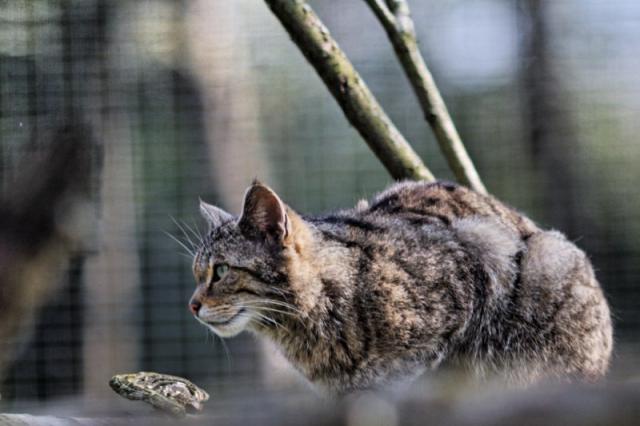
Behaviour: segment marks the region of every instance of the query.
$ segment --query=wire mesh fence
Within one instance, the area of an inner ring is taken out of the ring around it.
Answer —
[[[245,186],[256,176],[270,183],[294,209],[307,213],[348,206],[384,188],[391,179],[346,122],[334,102],[262,2],[54,0],[38,2],[0,2],[0,185],[4,194],[14,193],[16,183],[33,156],[56,149],[57,141],[48,135],[63,126],[87,125],[96,151],[86,203],[90,215],[74,219],[69,226],[89,228],[69,253],[63,273],[47,275],[57,289],[38,301],[33,323],[3,346],[15,353],[0,386],[3,410],[69,397],[110,399],[106,383],[112,374],[132,370],[153,370],[189,377],[219,394],[232,397],[247,389],[295,386],[270,349],[246,334],[224,343],[208,335],[191,317],[185,306],[193,288],[189,259],[181,255],[181,248],[167,235],[205,231],[197,213],[198,196],[237,213]],[[421,44],[470,152],[490,191],[545,225],[563,230],[590,254],[614,310],[619,357],[614,363],[614,378],[635,361],[640,329],[638,278],[640,274],[640,205],[638,155],[640,68],[637,40],[640,32],[640,6],[634,0],[544,2],[487,0],[480,2],[413,2],[412,6]],[[451,178],[380,28],[361,0],[312,2],[396,123],[437,176]]]

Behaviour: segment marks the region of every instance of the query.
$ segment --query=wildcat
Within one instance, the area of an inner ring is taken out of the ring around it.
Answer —
[[[246,329],[272,340],[296,369],[318,388],[338,395],[383,385],[446,365],[460,368],[479,378],[498,378],[520,386],[545,378],[596,380],[606,373],[612,348],[612,330],[609,308],[586,255],[559,232],[541,230],[532,221],[496,199],[448,182],[403,182],[395,184],[369,201],[360,201],[355,208],[319,217],[303,217],[291,209],[268,187],[256,181],[247,190],[239,219],[219,208],[202,202],[199,208],[211,227],[194,259],[193,270],[198,285],[188,305],[195,318],[222,337],[231,337]]]

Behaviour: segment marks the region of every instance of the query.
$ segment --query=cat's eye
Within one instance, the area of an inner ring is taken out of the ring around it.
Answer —
[[[216,282],[223,278],[228,272],[229,270],[229,265],[225,263],[219,263],[221,264],[216,264],[214,267],[214,271],[213,282]]]

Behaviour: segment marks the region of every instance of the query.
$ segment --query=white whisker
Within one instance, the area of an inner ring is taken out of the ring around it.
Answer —
[[[276,326],[282,328],[286,330],[284,326],[274,319],[268,316],[254,310],[251,312],[259,318],[263,319]]]
[[[181,224],[172,216],[170,216],[171,219],[174,223],[180,230],[189,243],[193,251],[194,250],[195,251],[197,247],[191,239],[189,235]]]
[[[171,234],[171,233],[165,231],[163,232],[177,243],[185,250],[186,250],[189,255],[191,255],[191,257],[195,256],[195,254],[193,250],[188,248],[185,244],[176,237]]]
[[[194,238],[198,244],[198,246],[202,244],[202,239],[201,235],[198,234],[200,233],[196,233],[193,228],[186,223],[187,222],[182,221],[183,226],[194,236]]]
[[[248,308],[278,313],[289,316],[293,319],[296,320],[302,324],[309,323],[315,326],[319,326],[319,323],[306,315],[296,307],[287,303],[268,299],[256,299],[258,300],[243,301],[241,306]],[[277,309],[271,306],[263,306],[266,304],[270,304],[284,307],[290,310],[290,312]]]
[[[255,302],[260,303],[269,304],[286,308],[301,315],[305,315],[306,314],[293,305],[285,302],[269,299],[259,299]]]
[[[203,234],[201,230],[198,226],[195,221],[192,221],[193,227],[196,231],[197,231],[200,242],[202,243],[204,240],[205,235]]]
[[[216,337],[218,337],[222,345],[226,356],[227,362],[227,367],[230,369],[232,365],[231,359],[230,355],[229,350],[224,340],[225,339],[221,337],[216,335]]]
[[[279,313],[286,315],[293,316],[291,317],[296,317],[296,314],[292,312],[289,312],[273,308],[257,305],[253,305],[247,304],[249,305],[244,305],[241,307],[252,309],[258,309],[262,311],[267,311]]]

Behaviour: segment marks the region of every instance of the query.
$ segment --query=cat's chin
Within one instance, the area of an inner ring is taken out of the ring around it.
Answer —
[[[233,337],[244,331],[251,320],[251,315],[247,312],[240,312],[225,323],[212,323],[200,320],[219,337],[226,338]]]

